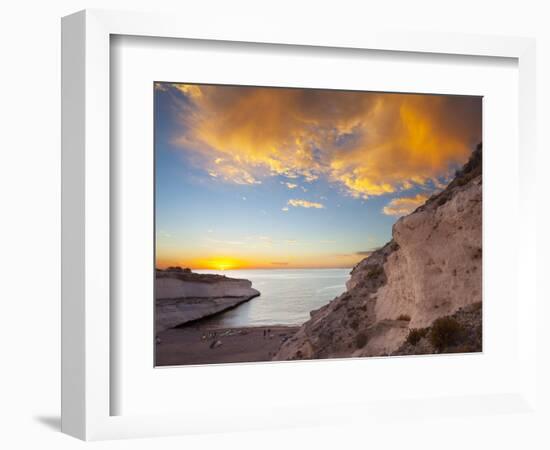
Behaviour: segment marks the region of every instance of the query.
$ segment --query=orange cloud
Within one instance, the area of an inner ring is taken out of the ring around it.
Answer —
[[[322,177],[341,186],[346,193],[361,199],[408,189],[415,185],[422,185],[448,175],[452,167],[466,162],[472,147],[481,140],[481,97],[375,93],[327,90],[193,85],[178,84],[174,87],[184,98],[180,106],[181,135],[175,136],[175,142],[192,154],[193,160],[215,178],[240,184],[259,184],[264,177],[278,175],[293,179],[301,177],[307,182]]]
[[[406,215],[410,213],[423,204],[429,197],[423,194],[418,194],[413,197],[407,197],[395,198],[390,201],[387,206],[383,207],[383,213],[387,215],[396,216],[401,216]]]
[[[323,209],[324,205],[320,203],[299,199],[290,199],[287,203],[287,205],[295,207],[312,208],[319,209]]]

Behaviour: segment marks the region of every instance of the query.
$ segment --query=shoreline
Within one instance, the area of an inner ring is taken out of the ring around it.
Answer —
[[[219,327],[196,324],[189,324],[176,328],[168,329],[158,333],[155,345],[155,366],[171,366],[232,363],[270,361],[277,352],[282,343],[291,338],[299,328],[299,326],[274,325],[269,326],[231,327]]]
[[[253,299],[262,295],[258,293],[253,295],[236,297],[232,296],[207,298],[202,299],[198,298],[186,297],[171,299],[155,299],[155,320],[156,326],[155,330],[156,334],[171,328],[175,328],[203,321],[219,315]]]
[[[156,336],[163,331],[221,313],[261,295],[259,291],[252,288],[251,281],[239,278],[231,278],[224,275],[194,273],[190,269],[177,266],[164,270],[156,269],[155,276],[155,330]]]

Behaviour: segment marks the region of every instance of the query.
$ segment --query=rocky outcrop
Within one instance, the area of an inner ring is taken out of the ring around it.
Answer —
[[[155,286],[155,327],[157,333],[164,330],[178,326],[213,315],[234,307],[255,297],[260,295],[260,292],[252,288],[250,280],[229,278],[224,276],[208,274],[196,274],[187,269],[171,268],[173,270],[157,270]]]
[[[236,279],[218,275],[189,273],[183,274],[157,271],[155,287],[155,298],[160,299],[197,298],[230,297],[247,297],[259,295],[259,292],[251,287],[251,281],[243,279]]]
[[[302,326],[293,338],[284,343],[274,359],[290,359],[385,355],[394,353],[403,345],[411,329],[428,328],[436,319],[453,314],[463,307],[481,302],[482,287],[482,151],[479,145],[469,161],[446,188],[409,215],[401,218],[394,224],[391,241],[362,261],[352,271],[345,293],[322,308],[311,313],[311,319]]]

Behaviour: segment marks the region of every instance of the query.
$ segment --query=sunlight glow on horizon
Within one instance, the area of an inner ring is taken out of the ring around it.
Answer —
[[[219,271],[232,270],[249,270],[272,269],[318,269],[351,268],[366,256],[356,255],[348,263],[338,264],[334,264],[333,262],[321,263],[313,261],[309,262],[293,263],[262,262],[258,261],[254,262],[229,258],[219,258],[203,260],[170,259],[166,260],[161,259],[157,259],[156,268],[163,269],[178,266],[182,268],[188,268],[192,270],[215,270]]]

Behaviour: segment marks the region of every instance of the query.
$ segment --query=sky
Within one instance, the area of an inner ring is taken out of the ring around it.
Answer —
[[[482,97],[405,94],[312,89],[208,85],[156,82],[155,87],[155,215],[157,267],[177,266],[201,269],[349,268],[391,239],[391,228],[398,218],[411,212],[433,194],[445,187],[482,138]]]

